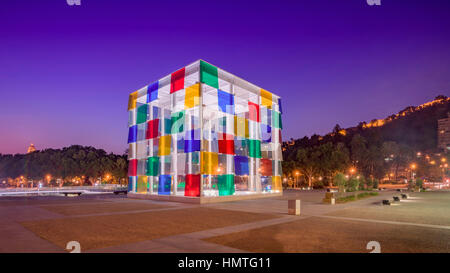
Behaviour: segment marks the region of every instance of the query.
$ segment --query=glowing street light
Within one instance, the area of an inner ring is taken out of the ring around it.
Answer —
[[[298,185],[298,178],[300,174],[300,172],[299,171],[295,171],[296,179],[296,183],[295,187],[299,186]]]
[[[411,179],[414,179],[414,175],[415,175],[414,171],[417,167],[418,166],[414,163],[413,162],[410,166],[411,172]]]

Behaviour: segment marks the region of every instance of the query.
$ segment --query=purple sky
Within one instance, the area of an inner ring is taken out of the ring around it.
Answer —
[[[337,122],[343,127],[356,125],[360,121],[383,118],[410,105],[417,105],[430,100],[439,94],[450,95],[450,0],[416,1],[382,0],[382,6],[368,6],[366,0],[226,1],[215,1],[81,0],[82,6],[68,6],[65,0],[3,0],[0,7],[0,153],[23,153],[32,141],[38,149],[63,147],[73,144],[89,145],[121,154],[127,147],[127,101],[129,93],[200,58],[281,96],[283,104],[284,139],[328,133]]]

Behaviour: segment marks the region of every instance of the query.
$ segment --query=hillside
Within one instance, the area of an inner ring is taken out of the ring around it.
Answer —
[[[447,118],[447,113],[450,112],[450,98],[443,96],[438,96],[433,101],[417,106],[409,106],[395,114],[389,116],[384,119],[375,119],[369,122],[360,122],[357,126],[343,129],[337,125],[332,132],[324,136],[313,135],[310,139],[306,138],[290,141],[283,143],[283,150],[287,151],[293,146],[305,146],[315,145],[331,141],[332,143],[340,142],[349,143],[354,135],[359,134],[371,141],[377,142],[394,141],[399,144],[407,146],[416,151],[435,151],[437,148],[437,119]]]

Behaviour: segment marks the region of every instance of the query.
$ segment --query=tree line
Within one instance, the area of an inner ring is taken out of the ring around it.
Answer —
[[[412,111],[381,126],[368,128],[362,122],[356,127],[345,129],[336,124],[331,133],[324,136],[315,135],[283,143],[283,173],[288,180],[296,182],[301,181],[305,186],[324,185],[329,185],[333,183],[337,174],[352,175],[352,170],[356,176],[371,184],[386,177],[394,181],[409,178],[401,175],[411,164],[418,167],[413,170],[419,176],[429,177],[441,175],[446,170],[438,169],[444,165],[434,164],[434,160],[425,154],[433,155],[442,152],[437,149],[437,119],[446,118],[450,108],[450,101],[444,96],[437,96],[440,102],[416,111]],[[414,107],[408,107],[403,112]],[[343,180],[340,175],[338,180]]]
[[[49,183],[56,180],[64,182],[71,182],[75,179],[84,185],[89,185],[99,180],[103,181],[107,180],[111,183],[126,183],[127,179],[127,160],[126,155],[118,155],[111,153],[107,153],[101,149],[77,145],[58,149],[48,149],[37,151],[27,154],[17,154],[13,155],[9,154],[4,155],[0,154],[0,178],[7,179],[20,179],[24,181],[32,180],[37,181],[41,181]]]

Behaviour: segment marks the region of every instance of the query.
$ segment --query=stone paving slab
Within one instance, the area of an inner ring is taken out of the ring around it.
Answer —
[[[151,203],[143,204],[138,203],[120,202],[109,202],[105,203],[85,204],[80,204],[76,206],[68,206],[50,205],[40,206],[40,207],[49,211],[53,212],[67,216],[88,215],[107,213],[123,212],[136,211],[151,210],[156,209],[167,208],[167,205],[163,205]]]
[[[153,252],[157,250],[160,252],[179,252],[202,253],[200,252],[217,253],[223,252],[226,253],[240,253],[248,251],[233,248],[204,241],[202,239],[220,235],[273,225],[284,223],[306,218],[307,217],[289,216],[243,224],[231,226],[184,234],[166,237],[132,244],[128,244],[106,248],[94,250],[91,252],[119,252],[133,250],[132,252]]]
[[[275,215],[240,212],[208,208],[195,207],[183,209],[163,210],[140,213],[129,213],[88,216],[67,217],[63,218],[21,222],[22,225],[42,238],[48,240],[61,247],[65,247],[68,241],[78,241],[82,246],[86,250],[142,241],[180,234],[207,230],[222,227],[275,218]]]
[[[19,253],[42,252],[48,252],[52,253],[59,252],[65,252],[64,249],[50,242],[39,237],[33,233],[26,229],[21,225],[15,222],[9,221],[3,221],[0,225],[0,253]]]
[[[226,226],[207,225],[201,230],[184,230],[180,233],[170,233],[153,238],[137,238],[131,242],[127,239],[110,246],[93,248],[82,242],[82,252],[235,252],[256,251],[240,246],[222,245],[209,240],[213,238],[238,234],[251,233],[261,229],[276,229],[280,226],[288,225],[299,222],[305,225],[314,218],[321,220],[323,224],[311,225],[310,229],[302,227],[302,232],[289,231],[294,237],[286,243],[288,253],[290,248],[289,243],[309,232],[324,228],[330,223],[335,223],[324,238],[334,238],[338,241],[348,236],[361,236],[361,233],[372,233],[384,239],[389,237],[396,242],[410,244],[406,251],[413,252],[414,248],[410,241],[416,240],[396,233],[398,229],[414,234],[425,233],[424,241],[418,243],[439,239],[441,245],[440,252],[444,248],[448,227],[447,223],[428,222],[424,223],[416,219],[412,221],[399,221],[395,219],[371,217],[366,218],[345,213],[356,210],[367,211],[385,209],[380,204],[382,199],[390,199],[399,192],[383,191],[378,196],[333,206],[321,203],[324,192],[313,191],[309,192],[295,191],[286,191],[284,196],[257,200],[250,200],[202,205],[189,205],[181,203],[131,199],[112,195],[88,196],[80,198],[48,197],[35,198],[36,203],[31,202],[32,198],[26,198],[25,202],[19,198],[15,207],[10,199],[0,199],[0,252],[65,252],[65,245],[68,238],[56,245],[36,235],[22,226],[19,222],[33,222],[58,220],[81,221],[87,217],[98,219],[105,217],[114,217],[129,224],[137,221],[125,220],[129,217],[139,219],[141,215],[173,213],[183,215],[183,211],[193,209],[227,210],[234,215],[241,213],[249,213],[257,215],[272,215],[266,219],[251,219],[246,222],[236,222]],[[411,212],[425,210],[431,215],[436,212],[445,214],[450,202],[450,193],[431,193],[412,193],[411,198],[395,207],[390,207],[391,211],[399,209]],[[98,211],[85,215],[77,215],[77,213],[68,213],[64,215],[46,210],[47,205],[67,209],[74,206],[102,205],[123,206],[133,208],[128,211]],[[302,199],[302,216],[287,216],[287,199]],[[260,241],[267,239],[280,249],[279,240],[270,236],[264,239],[263,237],[253,240]],[[332,250],[322,246],[315,250],[321,252],[346,250],[345,246]],[[188,220],[178,224],[178,229],[191,226]],[[301,246],[307,246],[317,240],[313,237],[306,240]],[[385,250],[396,250],[389,242]],[[436,242],[430,247],[424,249],[435,251]],[[147,225],[153,225],[152,216],[144,221],[150,221]],[[172,220],[163,225],[170,229]],[[124,230],[133,230],[137,227],[125,227]],[[353,229],[353,233],[349,235],[345,232]],[[349,242],[349,246],[355,247],[354,242]],[[210,222],[216,220],[202,217]],[[450,252],[450,238],[447,248]],[[103,230],[111,230],[107,226]]]
[[[317,252],[338,252],[367,253],[367,242],[376,241],[380,243],[382,252],[405,252],[409,253],[422,252],[450,253],[448,246],[450,239],[450,230],[425,226],[412,225],[374,221],[356,221],[349,219],[322,217],[313,216],[304,219],[233,233],[226,234],[204,239],[206,241],[252,252],[283,252],[294,253]]]

